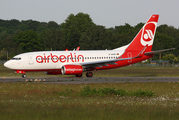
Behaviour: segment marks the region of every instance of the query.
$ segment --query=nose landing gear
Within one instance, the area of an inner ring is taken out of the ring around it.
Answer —
[[[22,78],[26,78],[26,74],[22,74]]]
[[[25,71],[17,70],[14,72],[22,74],[22,78],[26,78],[26,76]]]

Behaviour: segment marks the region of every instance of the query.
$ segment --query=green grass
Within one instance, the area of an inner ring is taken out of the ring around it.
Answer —
[[[179,76],[179,68],[177,67],[140,67],[130,66],[126,66],[128,67],[124,67],[115,69],[107,70],[103,70],[95,72],[94,73],[95,76],[145,76],[143,77],[148,76]]]
[[[90,84],[51,84],[28,82],[26,83],[0,83],[0,119],[3,120],[9,119],[20,120],[32,120],[30,119],[37,120],[41,119],[44,120],[54,120],[58,119],[67,120],[77,119],[75,120],[84,119],[107,120],[111,119],[118,120],[116,119],[122,120],[126,119],[141,120],[145,119],[148,120],[152,119],[163,120],[177,120],[179,117],[179,82],[174,82],[162,83],[158,82],[150,83],[112,83]],[[105,70],[94,72],[94,76],[98,76],[97,81],[103,77],[108,76],[179,76],[179,68],[175,67],[124,67],[116,69],[109,70]],[[1,65],[0,68],[0,77],[19,77],[22,75],[17,74]],[[139,94],[148,93],[155,93],[151,96],[142,96],[132,95],[124,94],[126,95],[115,94],[116,90],[121,90],[125,93],[135,93]],[[34,77],[47,76],[42,72],[34,72],[30,73],[26,73],[28,77]],[[89,87],[87,90],[91,95],[84,96],[79,94],[82,92]],[[107,94],[102,94],[104,90]]]
[[[32,83],[0,83],[0,119],[19,119],[17,120],[26,119],[53,119],[51,120],[58,119],[100,119],[104,120],[113,119],[134,119],[138,120],[147,119],[163,119],[161,120],[175,119],[179,118],[179,83],[113,83],[91,84],[54,84]],[[111,88],[111,89],[115,88],[115,90],[121,89],[125,91],[137,91],[140,89],[144,91],[153,91],[155,94],[151,97],[122,96],[118,95],[110,94],[103,96],[97,95],[93,96],[81,96],[77,93],[79,93],[87,87],[88,85],[91,90],[96,89],[96,90],[100,89]],[[66,92],[70,94],[58,94],[55,92],[62,92],[68,91]]]

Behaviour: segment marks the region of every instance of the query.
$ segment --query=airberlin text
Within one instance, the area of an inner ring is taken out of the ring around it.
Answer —
[[[79,69],[73,68],[74,69],[70,68],[65,70],[67,71],[66,72],[74,73],[76,71],[83,71],[83,69]]]
[[[36,62],[39,63],[49,63],[50,59],[53,63],[62,62],[60,63],[71,62],[84,62],[84,58],[83,55],[76,55],[76,53],[71,53],[68,55],[59,55],[61,56],[53,55],[51,52],[50,55],[46,56],[44,53],[43,56],[39,55],[36,57]]]

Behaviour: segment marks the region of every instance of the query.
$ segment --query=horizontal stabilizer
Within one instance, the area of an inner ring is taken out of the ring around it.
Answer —
[[[176,48],[169,48],[171,49],[166,49],[160,50],[149,52],[144,53],[144,55],[148,55],[158,53],[171,50],[174,50]]]

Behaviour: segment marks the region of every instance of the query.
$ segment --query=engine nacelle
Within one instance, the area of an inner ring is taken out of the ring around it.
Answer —
[[[55,70],[53,71],[45,71],[45,74],[48,75],[53,75],[62,74],[60,70]]]
[[[83,70],[82,66],[80,65],[64,65],[63,67],[62,65],[61,73],[64,75],[75,75],[82,74]]]

